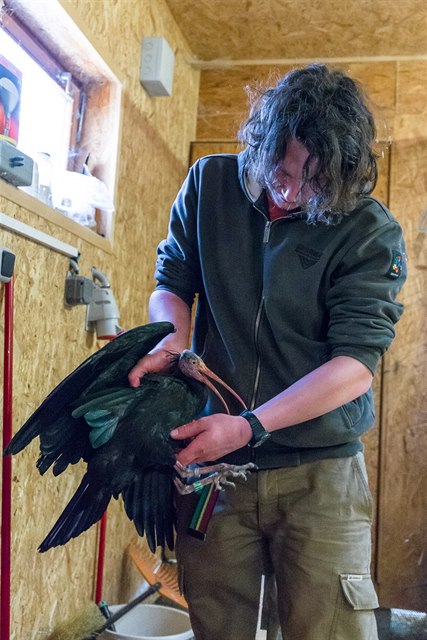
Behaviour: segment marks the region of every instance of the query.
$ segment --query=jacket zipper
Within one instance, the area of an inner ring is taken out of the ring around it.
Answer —
[[[267,244],[269,240],[270,236],[272,221],[267,220],[264,231],[263,242],[265,244]]]
[[[251,398],[248,409],[253,410],[255,406],[256,397],[258,392],[261,368],[261,359],[258,344],[258,337],[262,314],[264,309],[264,301],[263,290],[261,293],[261,298],[258,306],[255,323],[254,334],[254,340],[257,356],[255,376]],[[266,220],[263,237],[263,251],[269,240],[272,221]],[[265,218],[265,214],[260,210],[259,210],[262,214]]]
[[[254,340],[257,356],[255,377],[254,382],[253,389],[249,405],[249,409],[254,410],[256,398],[258,391],[261,368],[261,360],[258,345],[258,333],[264,306],[264,301],[263,290],[261,291],[261,297],[257,311],[255,323],[254,336]],[[269,242],[272,224],[277,220],[270,221],[262,209],[255,205],[254,200],[250,194],[244,181],[243,180],[242,187],[244,192],[254,208],[261,213],[265,221],[265,225],[263,237],[263,252],[267,243]],[[253,449],[251,454],[253,457]]]
[[[260,355],[258,347],[258,333],[262,314],[264,306],[264,300],[262,296],[258,307],[255,324],[254,334],[255,340],[255,344],[257,356],[255,378],[249,408],[252,411],[255,407],[255,402],[259,384],[261,364],[260,361]]]

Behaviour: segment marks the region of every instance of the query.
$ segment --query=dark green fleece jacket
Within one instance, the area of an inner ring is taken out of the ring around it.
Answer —
[[[357,208],[336,225],[308,224],[301,214],[269,222],[265,192],[245,177],[241,155],[216,155],[202,158],[191,168],[172,208],[168,238],[159,244],[156,274],[157,288],[173,292],[191,306],[197,293],[198,301],[192,347],[215,372],[235,388],[251,409],[256,407],[278,394],[303,376],[332,358],[343,355],[357,359],[374,372],[380,358],[391,344],[403,307],[395,299],[406,277],[405,250],[400,226],[385,207],[372,197],[361,197]],[[243,463],[252,454],[261,468],[293,465],[322,458],[352,455],[363,448],[359,439],[374,423],[372,393],[368,392],[351,402],[318,418],[276,431],[265,444],[257,449],[243,448],[226,459]],[[223,411],[213,398],[205,412]],[[242,409],[235,404],[235,413]]]

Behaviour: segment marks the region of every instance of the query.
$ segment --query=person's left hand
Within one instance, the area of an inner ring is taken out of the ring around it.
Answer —
[[[246,445],[252,437],[252,432],[248,422],[240,416],[232,416],[225,414],[214,414],[199,419],[174,429],[170,434],[172,438],[179,440],[192,439],[189,445],[177,454],[177,459],[182,465],[186,466],[193,463],[213,461]]]

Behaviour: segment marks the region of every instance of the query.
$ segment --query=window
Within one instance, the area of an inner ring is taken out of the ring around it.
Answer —
[[[36,163],[38,174],[31,187],[21,189],[58,210],[67,217],[105,237],[111,237],[115,184],[121,86],[117,77],[57,0],[4,0],[0,14],[0,64],[2,58],[20,73],[20,109],[16,144],[19,149],[31,157]],[[52,197],[48,199],[42,187],[46,168],[51,169]],[[105,127],[109,132],[108,140],[102,133]],[[0,77],[0,103],[2,97]],[[0,112],[0,137],[2,133]]]
[[[71,126],[73,115],[73,99],[66,87],[61,87],[3,28],[0,32],[0,50],[2,58],[1,62],[7,61],[18,69],[21,77],[21,89],[19,113],[19,126],[17,136],[17,147],[35,160],[40,153],[48,154],[54,166],[64,170],[69,168]],[[0,134],[4,133],[0,127]]]

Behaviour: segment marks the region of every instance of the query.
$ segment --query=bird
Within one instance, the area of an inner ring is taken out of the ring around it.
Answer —
[[[54,476],[58,476],[70,466],[83,461],[87,465],[81,483],[38,549],[41,553],[61,545],[78,536],[100,520],[112,498],[122,498],[127,516],[133,522],[138,534],[145,537],[152,552],[158,547],[174,549],[175,504],[174,485],[182,494],[192,490],[192,475],[197,489],[213,481],[220,490],[223,484],[230,484],[229,476],[245,476],[255,466],[250,464],[239,467],[219,463],[192,471],[176,463],[176,452],[187,443],[174,440],[169,436],[172,429],[196,419],[205,405],[209,390],[220,398],[227,413],[229,407],[212,381],[224,387],[245,407],[243,400],[224,382],[209,369],[198,355],[187,350],[170,354],[172,372],[167,374],[153,373],[142,376],[139,387],[130,387],[128,380],[130,370],[165,337],[176,330],[171,322],[152,322],[125,331],[91,355],[55,387],[14,436],[5,450],[5,455],[15,455],[24,449],[34,438],[39,437],[40,449],[37,467],[42,476],[51,467]]]

